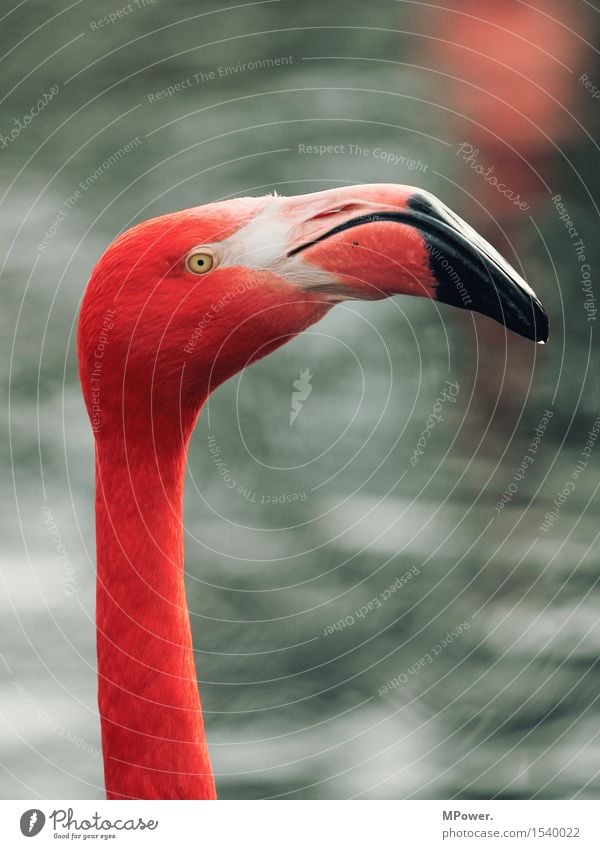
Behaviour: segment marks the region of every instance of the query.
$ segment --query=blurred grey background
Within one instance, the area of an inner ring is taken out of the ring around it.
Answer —
[[[115,235],[136,221],[167,211],[243,194],[294,194],[354,183],[399,182],[430,189],[495,243],[526,275],[551,313],[551,344],[533,346],[483,319],[418,300],[343,305],[304,335],[218,390],[202,415],[191,447],[185,506],[187,586],[210,749],[221,798],[595,798],[600,788],[599,622],[597,498],[600,445],[581,455],[600,411],[594,273],[599,264],[597,138],[600,85],[595,6],[578,0],[566,10],[557,3],[450,2],[446,10],[428,3],[349,0],[308,5],[285,0],[227,4],[138,0],[64,3],[32,0],[3,7],[0,134],[4,396],[2,546],[0,795],[5,798],[103,798],[94,654],[93,441],[78,389],[74,338],[79,302],[92,266]],[[290,426],[293,384],[308,369],[312,391]],[[460,387],[433,428],[426,423],[447,382]],[[587,462],[553,520],[545,519],[583,455]],[[525,473],[518,471],[537,431],[539,440]],[[524,202],[525,210],[492,183],[491,174]],[[304,145],[331,146],[329,153],[306,153]],[[424,429],[427,447],[413,461]]]

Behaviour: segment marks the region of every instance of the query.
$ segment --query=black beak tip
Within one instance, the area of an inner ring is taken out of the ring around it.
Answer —
[[[494,316],[509,329],[526,338],[539,344],[545,344],[549,337],[549,320],[544,308],[539,300],[533,296],[525,296],[526,304],[522,302],[517,305],[510,301],[504,304],[504,316]]]
[[[549,319],[542,305],[536,298],[527,296],[527,304],[522,303],[515,309],[511,303],[501,305],[497,314],[491,316],[508,329],[527,339],[540,344],[545,344],[549,337]]]
[[[544,344],[548,341],[549,335],[549,321],[548,316],[540,303],[532,302],[534,306],[533,312],[534,316],[533,327],[533,334],[532,339],[539,344]]]
[[[477,269],[469,279],[467,269],[463,273],[463,279],[469,280],[469,287],[463,286],[461,291],[449,281],[448,276],[444,274],[437,277],[437,300],[487,316],[514,333],[539,344],[545,344],[549,337],[549,321],[547,313],[539,300],[534,296],[526,292],[503,273],[498,273],[494,282],[488,268],[485,274]]]
[[[515,333],[539,344],[545,344],[549,337],[549,324],[548,317],[541,303],[524,281],[485,239],[481,237],[461,219],[432,197],[416,191],[408,203],[414,225],[421,233],[427,252],[429,265],[436,282],[436,297],[439,301],[488,316]]]
[[[545,344],[549,337],[549,319],[541,303],[536,299],[526,295],[517,304],[513,299],[502,301],[497,301],[492,305],[488,302],[483,305],[475,307],[475,311],[479,312],[490,317],[502,325],[507,329],[529,340],[539,344]]]

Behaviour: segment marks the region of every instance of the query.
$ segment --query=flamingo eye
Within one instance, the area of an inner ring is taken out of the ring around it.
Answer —
[[[215,251],[209,248],[195,248],[187,256],[185,261],[186,267],[190,272],[200,275],[208,272],[218,264],[218,257]]]

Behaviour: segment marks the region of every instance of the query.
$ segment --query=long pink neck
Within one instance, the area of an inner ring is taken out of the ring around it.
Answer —
[[[183,483],[187,440],[175,440],[168,450],[154,444],[150,427],[142,445],[138,439],[97,440],[96,461],[97,606],[97,642],[99,697],[107,799],[212,799],[216,797],[198,693],[189,618],[184,587],[182,513]]]

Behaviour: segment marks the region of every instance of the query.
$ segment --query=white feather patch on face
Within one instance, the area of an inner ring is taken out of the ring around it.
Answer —
[[[281,213],[281,204],[279,198],[271,198],[261,212],[237,231],[219,243],[219,250],[222,257],[221,266],[243,266],[254,269],[275,269],[286,256],[288,242],[291,231],[291,224]]]
[[[287,257],[292,235],[294,223],[285,213],[282,202],[285,198],[271,197],[261,212],[237,231],[222,241],[209,245],[217,250],[221,258],[219,267],[241,266],[254,270],[270,271],[303,288],[317,288],[321,285],[339,283],[339,279],[336,275],[305,262],[298,256]]]

